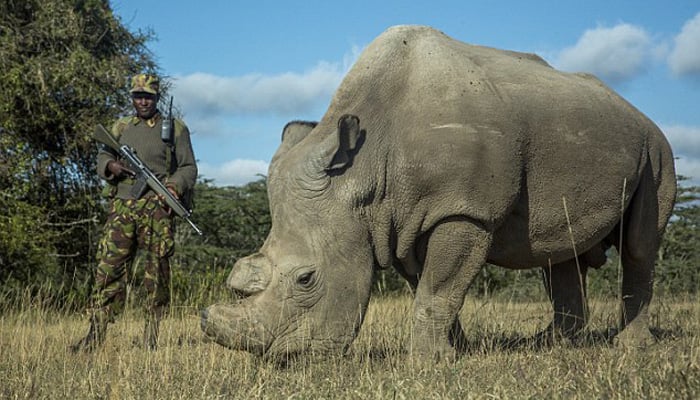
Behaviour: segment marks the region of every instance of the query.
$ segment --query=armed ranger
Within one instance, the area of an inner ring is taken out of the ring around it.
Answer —
[[[118,152],[121,157],[129,164],[136,173],[136,180],[132,192],[138,199],[146,190],[149,187],[166,201],[167,205],[180,217],[187,221],[188,223],[198,235],[204,234],[194,223],[190,218],[192,212],[183,205],[158,179],[155,175],[141,159],[136,154],[129,146],[120,144],[102,125],[98,125],[93,135],[94,139]]]

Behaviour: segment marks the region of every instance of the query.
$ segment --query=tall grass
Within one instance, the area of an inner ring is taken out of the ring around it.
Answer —
[[[250,399],[441,399],[472,398],[663,399],[700,398],[700,304],[696,298],[660,298],[652,303],[652,319],[658,343],[646,349],[634,351],[614,347],[603,340],[589,340],[575,346],[568,343],[559,343],[547,348],[536,348],[526,339],[547,325],[550,318],[550,306],[545,302],[522,302],[468,298],[460,317],[468,337],[469,352],[454,363],[435,364],[410,358],[407,354],[410,326],[411,299],[406,296],[373,298],[361,334],[347,355],[305,359],[283,366],[259,359],[246,353],[229,350],[203,339],[199,326],[198,310],[193,306],[174,308],[162,325],[160,344],[158,351],[146,351],[138,345],[144,327],[138,308],[129,309],[110,329],[105,347],[92,354],[73,355],[67,351],[68,345],[86,332],[85,317],[64,311],[55,311],[29,301],[17,310],[0,316],[0,399]],[[590,331],[601,336],[618,318],[618,310],[613,301],[591,301]]]

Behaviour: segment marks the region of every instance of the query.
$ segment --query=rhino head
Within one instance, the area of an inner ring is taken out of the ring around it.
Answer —
[[[242,297],[235,304],[214,304],[203,311],[201,325],[205,334],[221,345],[272,358],[308,352],[318,353],[343,352],[355,338],[360,327],[369,301],[374,258],[366,224],[358,213],[358,198],[367,195],[354,181],[345,176],[365,138],[357,117],[347,115],[340,118],[336,126],[310,123],[290,123],[284,129],[282,143],[272,159],[268,177],[268,191],[272,222],[271,230],[259,252],[241,259],[235,264],[227,280],[227,285]]]

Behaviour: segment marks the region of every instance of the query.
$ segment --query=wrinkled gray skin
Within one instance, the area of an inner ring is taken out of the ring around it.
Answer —
[[[237,262],[226,283],[244,297],[235,304],[216,304],[203,311],[202,330],[221,345],[271,357],[308,352],[342,352],[351,344],[361,326],[369,300],[373,268],[395,267],[416,289],[410,350],[415,354],[451,358],[464,337],[457,316],[471,281],[486,262],[514,269],[544,267],[554,310],[553,322],[546,331],[573,335],[583,329],[586,319],[585,270],[605,263],[604,251],[614,245],[621,251],[623,270],[620,344],[641,346],[653,339],[647,326],[655,256],[674,201],[676,187],[672,153],[660,130],[647,118],[593,76],[558,72],[534,55],[463,44],[429,27],[400,26],[389,29],[370,44],[344,79],[319,125],[296,122],[285,127],[282,143],[271,163],[268,179],[272,229],[260,251]]]

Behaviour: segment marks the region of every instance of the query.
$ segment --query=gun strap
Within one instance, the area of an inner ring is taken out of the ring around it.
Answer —
[[[166,165],[168,165],[168,177],[172,175],[175,171],[177,166],[176,164],[176,160],[175,147],[174,143],[169,143],[168,145],[167,143],[168,150],[166,153]]]

